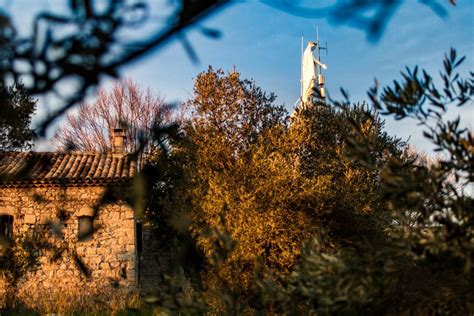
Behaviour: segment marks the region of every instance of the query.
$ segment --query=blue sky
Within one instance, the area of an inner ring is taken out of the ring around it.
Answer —
[[[327,19],[309,19],[297,17],[273,8],[259,1],[241,1],[232,5],[203,22],[203,26],[220,30],[223,36],[218,40],[205,37],[197,29],[189,30],[188,36],[199,58],[199,64],[192,63],[179,41],[174,41],[154,53],[122,69],[122,76],[133,79],[140,84],[158,91],[170,102],[183,101],[192,96],[193,79],[210,65],[229,71],[234,65],[244,78],[253,78],[264,90],[277,93],[277,102],[284,103],[290,112],[299,95],[300,59],[300,39],[302,34],[308,40],[315,40],[317,26],[321,41],[328,43],[329,51],[328,55],[323,54],[322,59],[330,68],[325,72],[328,92],[334,97],[338,97],[340,86],[349,91],[352,101],[362,101],[366,99],[366,92],[376,78],[384,85],[400,77],[398,73],[406,67],[418,65],[436,74],[442,65],[443,54],[454,46],[460,54],[468,56],[463,68],[464,73],[474,69],[474,0],[459,0],[456,7],[449,6],[448,0],[439,0],[448,9],[448,16],[442,19],[429,8],[414,0],[406,0],[390,22],[381,39],[375,43],[368,41],[365,32],[354,28],[328,23]],[[35,9],[57,8],[62,1],[17,0],[4,2],[8,10],[23,21],[30,20]],[[405,139],[410,138],[410,142],[421,149],[428,150],[432,147],[423,139],[419,128],[410,122],[396,122],[387,119],[387,128],[389,132]],[[450,115],[461,114],[465,123],[472,129],[474,118],[471,104],[461,112],[457,109],[450,111]],[[335,1],[322,0],[305,3],[334,3]],[[21,31],[27,27],[23,24],[18,26]]]

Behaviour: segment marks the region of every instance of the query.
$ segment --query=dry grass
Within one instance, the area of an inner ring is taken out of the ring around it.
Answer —
[[[46,291],[20,299],[14,300],[14,307],[4,312],[13,315],[33,315],[37,314],[46,315],[50,314],[59,315],[108,315],[129,314],[144,307],[144,304],[139,296],[138,292],[127,292],[124,290],[111,287],[105,287],[100,289],[80,288],[64,291],[54,290]]]

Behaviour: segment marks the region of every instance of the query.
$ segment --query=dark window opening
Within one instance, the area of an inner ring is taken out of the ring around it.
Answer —
[[[4,214],[0,215],[0,238],[12,239],[13,235],[13,216],[9,215],[5,215]]]
[[[143,226],[141,222],[136,222],[136,231],[135,229],[136,235],[136,242],[137,252],[142,252],[143,246]]]
[[[92,236],[94,232],[93,221],[93,217],[91,216],[82,216],[78,218],[78,241],[87,241],[92,240]]]

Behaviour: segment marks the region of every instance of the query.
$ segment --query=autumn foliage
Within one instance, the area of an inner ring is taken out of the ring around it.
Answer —
[[[459,122],[441,121],[448,103],[466,104],[472,95],[472,82],[455,75],[453,71],[461,62],[452,54],[445,62],[445,93],[441,95],[426,72],[420,79],[415,71],[404,75],[406,82],[395,84],[395,88],[386,88],[380,96],[375,88],[370,90],[371,106],[330,100],[299,108],[289,117],[282,106],[275,105],[275,96],[264,92],[251,81],[242,79],[236,70],[228,73],[210,68],[196,78],[193,98],[186,103],[187,115],[183,122],[180,137],[173,141],[169,155],[159,155],[155,163],[167,177],[161,177],[151,197],[160,207],[159,222],[168,217],[171,228],[194,249],[195,258],[181,261],[182,267],[190,267],[197,257],[202,261],[195,272],[187,275],[192,289],[187,301],[177,300],[166,308],[172,311],[242,313],[259,310],[268,313],[349,314],[353,313],[394,314],[407,312],[430,313],[472,310],[472,268],[472,222],[468,210],[473,201],[462,189],[471,179],[469,175],[472,135],[459,127]],[[419,119],[428,130],[425,134],[442,151],[447,150],[450,154],[429,165],[399,139],[389,136],[384,130],[384,122],[373,108],[385,115],[410,116]],[[173,295],[182,295],[184,287],[173,285]],[[436,113],[424,110],[425,106],[438,108]],[[156,218],[156,213],[149,209],[149,219]],[[166,280],[179,280],[183,276],[176,275]]]
[[[205,285],[210,293],[217,292],[223,287],[239,292],[243,300],[250,299],[256,275],[267,275],[276,280],[287,276],[301,257],[304,242],[311,239],[320,228],[326,229],[325,242],[328,250],[350,245],[364,238],[377,238],[387,222],[382,220],[387,210],[380,192],[380,178],[377,169],[391,157],[402,158],[403,144],[380,131],[383,123],[374,119],[365,105],[346,106],[336,109],[322,103],[298,111],[290,118],[282,106],[275,105],[276,96],[264,92],[251,81],[241,79],[239,72],[226,73],[210,68],[196,78],[194,98],[185,103],[189,116],[184,122],[181,140],[173,144],[171,160],[180,162],[182,177],[171,185],[176,191],[168,206],[171,213],[188,215],[190,219],[189,229],[207,263]],[[370,139],[376,151],[374,160],[369,164],[360,164],[347,156],[351,146],[345,139],[356,139],[364,136]],[[223,236],[228,236],[230,241],[225,247],[225,260],[216,260],[215,251]]]

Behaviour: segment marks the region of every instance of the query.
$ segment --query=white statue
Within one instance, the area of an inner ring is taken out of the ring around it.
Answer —
[[[316,84],[320,85],[324,84],[324,80],[321,74],[321,70],[316,68],[318,67],[327,70],[327,66],[314,57],[313,50],[319,45],[315,42],[309,42],[303,54],[302,61],[302,100],[303,104],[310,101],[312,95]],[[321,75],[321,78],[317,77]]]

